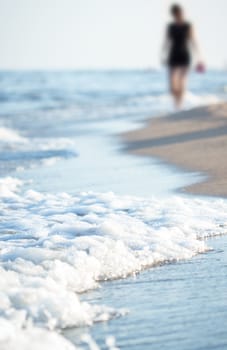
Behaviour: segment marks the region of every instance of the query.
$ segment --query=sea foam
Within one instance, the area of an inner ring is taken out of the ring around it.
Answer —
[[[66,158],[77,156],[77,153],[75,149],[75,143],[72,139],[68,138],[58,137],[50,137],[46,138],[38,137],[30,137],[22,135],[19,131],[5,126],[0,126],[0,151],[1,149],[0,161],[5,163],[7,168],[20,171],[30,167],[33,168],[41,164],[47,166],[51,166],[57,161]]]
[[[191,258],[196,254],[205,252],[210,249],[203,238],[226,233],[227,215],[227,201],[219,199],[211,201],[173,196],[166,199],[145,199],[126,196],[118,196],[112,193],[99,193],[87,192],[71,195],[64,193],[53,194],[37,192],[33,190],[23,191],[23,184],[20,180],[8,177],[0,180],[0,212],[1,216],[0,231],[1,235],[0,244],[1,253],[0,260],[0,292],[1,296],[0,315],[3,329],[13,329],[9,336],[1,335],[0,340],[1,349],[14,349],[15,334],[19,333],[22,344],[42,332],[49,343],[55,340],[55,330],[92,324],[97,321],[103,321],[124,314],[127,310],[117,310],[108,306],[94,305],[80,300],[78,294],[100,286],[100,281],[122,278],[156,265]],[[72,349],[67,341],[61,349]]]

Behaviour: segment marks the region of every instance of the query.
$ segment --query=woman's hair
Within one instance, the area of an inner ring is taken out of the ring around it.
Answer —
[[[176,16],[182,13],[183,10],[181,6],[177,4],[175,4],[171,6],[170,11],[173,16]]]

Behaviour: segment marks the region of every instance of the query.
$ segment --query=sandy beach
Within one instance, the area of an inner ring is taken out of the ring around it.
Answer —
[[[139,155],[156,157],[171,164],[178,166],[184,170],[199,172],[205,175],[203,182],[191,185],[183,190],[195,194],[227,197],[227,163],[226,159],[227,149],[227,104],[223,103],[205,107],[201,107],[186,111],[179,112],[166,116],[150,119],[143,128],[123,134],[123,138],[126,143],[126,147],[129,152]]]

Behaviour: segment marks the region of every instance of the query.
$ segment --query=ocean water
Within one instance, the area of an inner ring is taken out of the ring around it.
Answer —
[[[192,349],[213,348],[217,342],[222,350],[227,341],[225,332],[211,333],[212,324],[202,319],[194,325],[202,330],[195,333],[192,324],[189,342],[184,327],[178,326],[184,318],[192,323],[193,312],[203,306],[203,298],[197,298],[195,310],[189,297],[188,308],[182,300],[176,301],[178,293],[193,295],[199,287],[191,273],[202,266],[202,272],[196,277],[208,280],[206,288],[209,292],[209,266],[214,266],[215,285],[223,280],[224,270],[219,271],[225,260],[224,249],[217,264],[212,263],[214,252],[219,252],[220,246],[226,246],[226,238],[218,238],[227,232],[227,201],[223,199],[202,198],[178,194],[176,190],[203,178],[204,174],[185,173],[156,159],[139,158],[123,153],[117,133],[138,127],[149,117],[169,113],[174,110],[167,89],[165,72],[153,71],[133,71],[69,72],[0,72],[0,211],[1,216],[0,261],[1,276],[0,285],[0,349],[30,349],[32,340],[33,349],[117,349],[118,345],[123,349],[166,349]],[[185,108],[226,100],[226,72],[212,71],[204,75],[191,75],[190,90],[186,97]],[[206,316],[220,317],[222,325],[227,322],[223,294],[227,285],[223,283],[220,291],[215,291],[219,303],[205,308]],[[166,280],[170,282],[169,304],[163,305],[158,297],[165,298]],[[167,315],[172,322],[161,322],[169,306],[172,312]],[[200,334],[209,335],[208,343],[202,341]],[[211,291],[207,296],[208,305],[213,300]],[[159,324],[159,332],[149,331]],[[204,326],[209,332],[201,333]],[[131,332],[123,332],[128,326]],[[218,335],[220,341],[214,342]]]

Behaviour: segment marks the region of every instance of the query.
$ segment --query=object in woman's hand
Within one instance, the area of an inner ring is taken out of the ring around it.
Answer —
[[[206,67],[205,69],[205,65],[201,62],[199,62],[196,66],[196,72],[199,73],[205,73]]]

